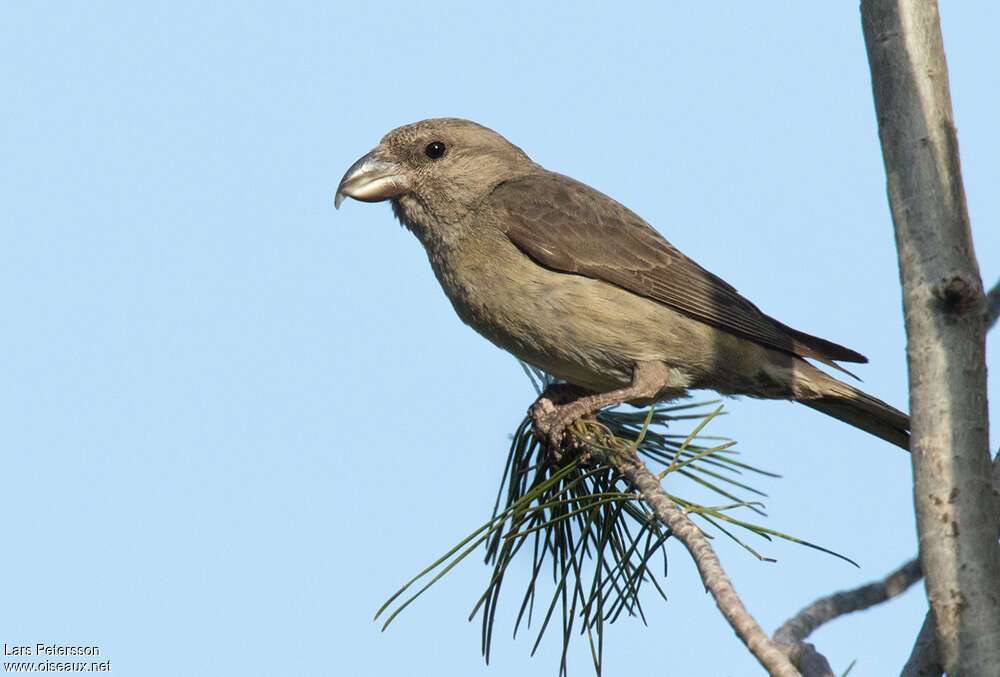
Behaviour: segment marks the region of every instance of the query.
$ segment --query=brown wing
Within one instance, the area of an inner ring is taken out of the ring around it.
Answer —
[[[643,220],[622,205],[586,185],[561,175],[545,172],[500,184],[487,200],[490,208],[498,213],[501,226],[514,245],[538,263],[552,269],[599,279],[659,302],[694,319],[772,348],[815,359],[842,370],[834,361],[867,362],[865,356],[842,346],[795,330],[766,315],[728,283],[704,269],[679,251]]]

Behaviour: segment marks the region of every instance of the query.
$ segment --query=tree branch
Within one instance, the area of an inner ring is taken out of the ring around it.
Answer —
[[[743,604],[714,551],[701,531],[673,501],[653,474],[638,459],[616,457],[613,463],[626,479],[638,492],[660,521],[669,528],[688,550],[694,560],[706,588],[713,596],[719,608],[736,633],[771,675],[794,676],[800,675],[788,658],[763,631]]]
[[[630,450],[616,452],[587,435],[573,433],[571,443],[576,445],[581,458],[593,462],[609,464],[618,471],[659,519],[685,547],[693,558],[706,589],[711,593],[722,613],[738,636],[772,677],[800,677],[799,673],[787,657],[761,628],[743,604],[717,556],[700,529],[673,500],[663,488],[659,480]],[[543,414],[553,406],[544,393],[530,410],[533,423],[533,434],[545,445],[551,433]]]
[[[942,661],[936,637],[937,629],[933,614],[933,610],[929,610],[907,662],[901,673],[901,677],[939,677],[943,674]],[[995,324],[1000,313],[1000,281],[987,293],[987,330],[992,329]],[[993,481],[994,491],[1000,492],[1000,452],[993,458]]]
[[[883,579],[852,590],[839,592],[816,601],[803,609],[790,619],[775,632],[774,640],[801,668],[804,675],[833,675],[832,670],[822,655],[818,653],[813,645],[803,642],[807,637],[823,624],[840,616],[874,606],[902,593],[922,577],[919,560],[913,559]]]
[[[927,612],[927,614],[911,654],[901,673],[900,677],[939,677],[943,674],[942,663],[939,646],[937,639],[937,630],[933,610]]]
[[[805,607],[776,631],[774,637],[779,644],[790,645],[801,642],[820,626],[840,616],[865,609],[884,602],[893,597],[900,594],[922,578],[920,563],[918,559],[912,559],[884,579],[851,590],[839,592],[820,599]]]
[[[1000,280],[999,280],[987,294],[987,302],[986,321],[987,331],[995,325],[1000,314]]]
[[[929,0],[862,0],[861,11],[898,252],[906,325],[912,431],[911,446],[920,555],[946,673],[957,675],[989,674],[1000,661],[1000,550],[996,536],[996,507],[990,479],[985,359],[985,299],[971,238],[950,99],[947,72],[936,2]]]

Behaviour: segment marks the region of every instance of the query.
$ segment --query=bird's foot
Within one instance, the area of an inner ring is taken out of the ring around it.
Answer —
[[[550,400],[542,395],[528,410],[533,422],[533,434],[547,445],[557,464],[562,460],[562,444],[568,422],[561,419],[559,408]]]
[[[590,414],[588,410],[575,405],[586,392],[578,387],[567,384],[551,384],[529,409],[535,436],[546,443],[556,462],[561,462],[566,447],[575,446],[572,435],[567,435],[567,429],[577,419]]]

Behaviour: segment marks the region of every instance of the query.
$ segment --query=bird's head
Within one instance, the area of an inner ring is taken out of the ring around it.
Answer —
[[[529,173],[537,167],[522,150],[492,130],[471,121],[454,118],[430,119],[396,128],[384,136],[378,146],[355,162],[346,172],[337,189],[335,203],[338,208],[346,196],[366,202],[391,201],[402,221],[412,226],[412,213],[419,210],[422,220],[429,218],[441,223],[453,222],[475,206],[501,182]]]

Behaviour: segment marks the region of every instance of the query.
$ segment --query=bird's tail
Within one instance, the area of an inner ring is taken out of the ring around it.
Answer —
[[[850,385],[838,382],[840,394],[827,394],[821,397],[797,400],[803,404],[872,434],[905,450],[909,450],[910,426],[909,416],[880,400]]]

